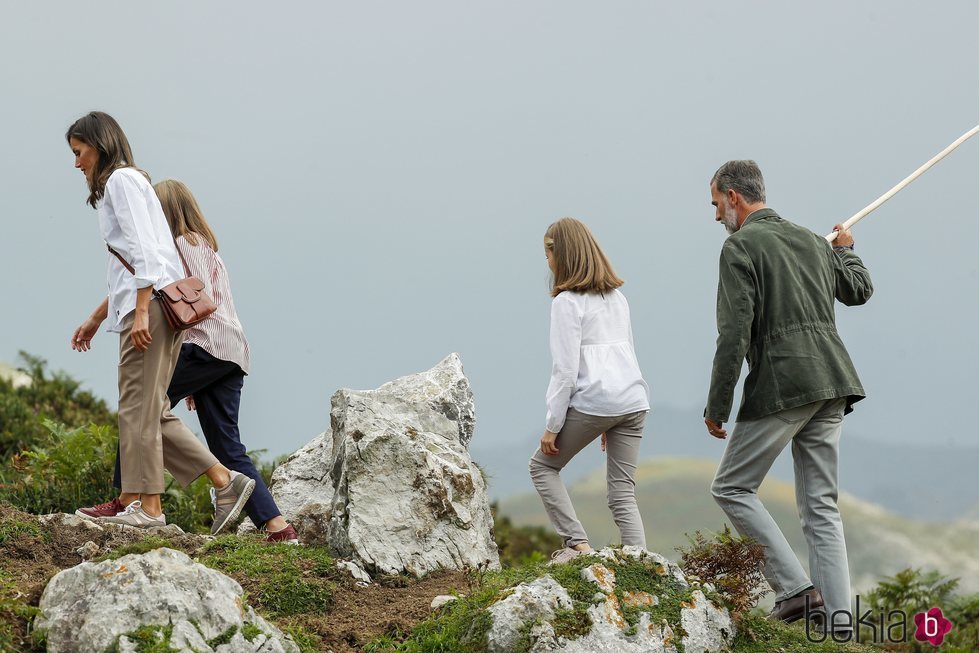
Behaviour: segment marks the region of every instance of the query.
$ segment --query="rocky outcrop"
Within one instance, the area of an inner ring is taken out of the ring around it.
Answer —
[[[581,621],[588,623],[587,632],[564,633],[555,618],[560,610],[569,610],[572,606],[568,592],[549,575],[515,587],[512,592],[489,608],[492,624],[487,635],[487,648],[491,651],[512,651],[522,632],[528,632],[531,653],[558,651],[565,653],[677,653],[677,632],[686,653],[717,653],[728,651],[735,635],[735,626],[727,610],[712,603],[700,589],[691,586],[678,568],[660,555],[637,547],[625,547],[621,549],[605,548],[590,559],[595,561],[581,569],[580,576],[596,591]],[[661,613],[654,615],[653,610],[662,603],[660,597],[641,590],[619,591],[615,568],[631,568],[634,574],[636,565],[641,565],[643,572],[665,577],[661,586],[669,588],[674,602],[678,593],[687,597],[669,620]],[[629,623],[623,612],[623,606],[640,610],[635,623]]]
[[[118,642],[119,650],[135,650],[135,643],[126,636],[145,626],[156,626],[161,640],[169,634],[172,650],[196,650],[202,653],[298,653],[298,646],[243,603],[241,586],[227,576],[194,562],[186,554],[162,547],[145,554],[133,554],[100,563],[86,562],[58,573],[48,584],[40,600],[40,614],[34,628],[45,635],[49,653],[88,651],[101,651]]]
[[[428,371],[394,380],[370,391],[339,390],[332,397],[331,430],[310,442],[276,470],[270,489],[285,517],[295,524],[304,542],[328,544],[337,557],[352,560],[372,574],[408,573],[419,576],[435,570],[474,567],[499,568],[498,552],[492,536],[492,521],[484,478],[469,456],[468,447],[475,428],[474,396],[458,355],[452,354]]]
[[[507,653],[516,649],[523,627],[536,621],[548,621],[553,619],[558,611],[572,609],[573,603],[567,591],[548,574],[529,583],[520,584],[514,588],[511,594],[489,608],[489,612],[493,619],[487,638],[487,647],[490,653]]]
[[[294,453],[274,471],[271,479],[270,490],[281,512],[299,532],[304,542],[324,545],[327,541],[328,524],[334,492],[329,476],[333,461],[332,450],[333,438],[329,430],[316,437]],[[252,532],[256,527],[247,519],[242,522],[239,532]]]

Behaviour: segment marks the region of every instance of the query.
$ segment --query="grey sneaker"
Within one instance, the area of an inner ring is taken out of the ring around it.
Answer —
[[[216,490],[212,487],[210,491],[212,503],[214,507],[214,517],[211,530],[211,535],[217,535],[236,520],[255,487],[256,481],[238,472],[232,471],[230,475],[231,481],[224,487]]]
[[[140,500],[136,500],[131,503],[120,513],[114,516],[104,516],[97,519],[98,522],[118,524],[142,528],[162,527],[166,525],[165,515],[161,513],[160,517],[153,517],[149,515],[142,510]]]
[[[554,565],[563,564],[569,562],[584,553],[569,547],[566,547],[553,552],[549,564]]]

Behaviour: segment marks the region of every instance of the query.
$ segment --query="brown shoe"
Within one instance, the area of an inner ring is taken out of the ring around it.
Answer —
[[[811,588],[784,600],[776,603],[768,618],[772,620],[779,620],[788,623],[796,621],[804,616],[807,609],[811,610],[822,607],[824,602],[820,592],[816,588]]]
[[[80,508],[73,513],[77,516],[88,519],[98,519],[104,517],[114,517],[120,513],[124,512],[125,508],[121,503],[117,496],[112,501],[90,507]]]
[[[300,544],[297,532],[291,524],[279,531],[271,532],[267,532],[265,541],[269,543],[281,543],[297,545]]]

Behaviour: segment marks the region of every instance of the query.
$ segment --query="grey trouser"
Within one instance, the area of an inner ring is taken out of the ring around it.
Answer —
[[[850,583],[843,527],[837,504],[838,492],[838,455],[845,399],[830,399],[779,412],[759,419],[737,422],[719,466],[710,491],[740,534],[750,536],[766,547],[765,576],[776,594],[776,601],[781,601],[813,585],[822,593],[827,614],[837,611],[850,611]],[[808,546],[811,581],[776,523],[758,498],[757,491],[776,458],[789,442],[792,442],[797,507]]]
[[[164,491],[164,464],[179,483],[186,486],[219,461],[180,420],[170,412],[167,390],[180,353],[183,334],[170,328],[157,299],[149,303],[149,328],[152,341],[147,351],[139,352],[132,343],[131,332],[135,317],[133,312],[125,319],[120,337],[120,355],[118,371],[119,395],[119,438],[122,488],[123,493],[160,494]]]
[[[571,408],[567,412],[565,424],[556,439],[557,455],[545,455],[538,449],[530,461],[529,467],[532,480],[540,496],[552,525],[568,547],[588,542],[588,537],[576,515],[566,488],[560,479],[559,472],[575,455],[603,433],[607,435],[607,498],[614,520],[620,531],[622,544],[645,547],[644,529],[635,496],[635,477],[642,432],[648,410],[620,416],[606,417],[588,415]]]

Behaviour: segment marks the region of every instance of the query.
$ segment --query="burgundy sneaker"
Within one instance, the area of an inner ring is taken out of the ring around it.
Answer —
[[[96,519],[104,517],[114,517],[125,510],[125,506],[123,506],[117,496],[112,501],[90,507],[82,508],[75,511],[74,515],[88,519]]]
[[[300,543],[297,532],[291,524],[279,531],[273,532],[267,532],[265,541],[269,543],[281,543],[299,545]]]

